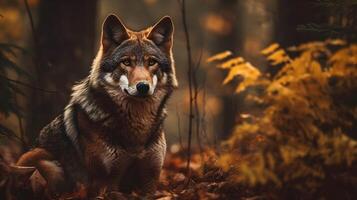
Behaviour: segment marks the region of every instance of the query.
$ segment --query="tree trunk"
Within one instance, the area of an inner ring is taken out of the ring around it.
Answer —
[[[88,74],[93,57],[95,42],[95,33],[97,6],[97,0],[79,0],[73,1],[48,0],[40,2],[38,13],[39,18],[37,30],[38,44],[35,45],[37,54],[36,79],[36,83],[39,87],[57,91],[55,94],[33,91],[30,103],[30,111],[27,125],[28,136],[31,143],[37,137],[41,128],[47,124],[60,113],[68,102],[72,85],[77,81],[84,77]]]
[[[234,52],[240,46],[239,33],[239,20],[237,17],[237,9],[238,5],[236,0],[223,0],[215,3],[213,11],[217,14],[225,19],[231,26],[231,30],[225,34],[216,34],[209,42],[209,49],[213,52],[221,52],[226,50],[230,50]],[[234,126],[234,121],[237,110],[236,102],[236,98],[231,94],[226,92],[219,97],[222,101],[222,110],[219,117],[215,118],[214,122],[215,124],[213,133],[218,134],[218,138],[226,138],[231,133]],[[210,83],[208,83],[208,87],[211,87]],[[226,73],[222,71],[221,73]]]
[[[307,0],[292,0],[288,1],[284,0],[279,0],[278,7],[278,11],[276,20],[276,24],[275,28],[276,32],[275,36],[278,43],[285,47],[298,44],[309,41],[317,40],[321,40],[321,35],[315,35],[309,34],[305,32],[299,32],[297,29],[298,25],[307,24],[313,22],[321,22],[320,16],[317,14],[321,12],[314,3],[313,1]]]

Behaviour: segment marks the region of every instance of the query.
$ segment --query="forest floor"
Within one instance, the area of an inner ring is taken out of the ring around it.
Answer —
[[[190,166],[190,178],[186,174],[186,168],[187,162],[184,158],[185,156],[179,153],[173,154],[168,154],[164,168],[161,175],[159,187],[157,192],[155,198],[168,200],[173,199],[242,199],[242,196],[249,196],[248,191],[242,188],[237,187],[237,185],[232,183],[229,179],[228,173],[217,167],[214,163],[215,156],[213,151],[207,151],[203,154],[197,153],[193,154]]]
[[[159,184],[155,195],[148,197],[148,199],[170,200],[172,199],[185,200],[197,200],[232,199],[236,200],[243,199],[258,199],[250,190],[238,186],[229,180],[229,174],[215,165],[215,163],[217,156],[214,150],[206,150],[200,153],[197,152],[192,154],[190,166],[190,175],[187,175],[187,150],[182,150],[174,153],[168,152],[165,161],[163,169],[161,173]],[[119,193],[112,193],[108,199],[140,199],[144,198],[134,194],[126,195]],[[253,196],[253,198],[248,198]]]
[[[120,200],[125,199],[154,199],[167,200],[176,199],[193,200],[202,199],[206,200],[211,199],[250,199],[249,196],[255,196],[246,189],[241,188],[229,180],[229,174],[215,165],[217,156],[215,151],[209,149],[199,153],[192,153],[190,167],[190,175],[187,175],[187,152],[184,148],[183,150],[178,150],[174,153],[169,151],[166,156],[164,166],[160,178],[156,193],[152,196],[145,197],[145,198],[134,193],[130,194],[125,194],[117,192],[109,192],[96,199]],[[9,182],[14,182],[7,171],[9,163],[14,163],[16,159],[20,154],[20,149],[6,148],[0,145],[0,199],[4,198],[8,199],[10,194],[12,200],[16,200],[11,193],[12,187]],[[86,192],[84,188],[83,189],[71,194],[67,194],[58,198],[62,200],[86,199]]]

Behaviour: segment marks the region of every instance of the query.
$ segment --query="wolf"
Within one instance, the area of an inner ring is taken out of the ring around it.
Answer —
[[[89,76],[74,86],[70,101],[62,113],[40,131],[37,147],[21,156],[17,163],[18,166],[35,167],[39,173],[44,178],[51,193],[56,195],[73,190],[80,184],[86,186],[89,197],[94,197],[108,191],[135,192],[142,194],[149,194],[154,192],[165,157],[166,145],[163,122],[167,114],[165,106],[173,91],[178,86],[176,75],[172,50],[174,29],[172,19],[167,15],[153,26],[141,31],[134,31],[127,28],[115,14],[107,16],[102,26],[100,48],[93,62]]]

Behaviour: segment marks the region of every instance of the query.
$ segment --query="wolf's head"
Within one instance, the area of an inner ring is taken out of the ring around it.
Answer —
[[[173,31],[173,24],[171,18],[167,16],[164,17],[152,27],[138,32],[127,29],[119,19],[114,15],[109,15],[103,23],[100,49],[93,64],[90,79],[91,84],[95,87],[103,88],[111,96],[115,98],[119,97],[133,97],[138,98],[149,97],[155,94],[156,91],[167,86],[172,87],[176,87],[177,83],[172,55]]]

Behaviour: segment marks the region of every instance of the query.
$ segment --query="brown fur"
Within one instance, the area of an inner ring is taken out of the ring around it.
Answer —
[[[177,83],[172,55],[172,40],[173,26],[170,18],[166,17],[154,26],[139,32],[128,30],[117,17],[110,15],[105,21],[103,27],[101,46],[92,66],[91,75],[73,88],[72,98],[64,113],[54,120],[42,130],[39,139],[39,147],[23,155],[18,162],[18,165],[27,166],[35,166],[40,174],[44,177],[53,193],[62,192],[67,185],[71,190],[79,183],[88,187],[88,197],[94,197],[106,191],[118,190],[124,192],[136,191],[145,194],[154,192],[159,176],[166,150],[166,143],[163,128],[163,121],[166,116],[165,105]],[[121,85],[126,83],[126,87],[132,87],[143,81],[148,82],[153,92],[145,97],[129,93]],[[124,58],[128,60],[131,66],[122,63]],[[127,82],[122,80],[123,76],[127,77]],[[155,58],[155,63],[149,60]]]
[[[18,166],[34,166],[41,160],[53,160],[53,155],[52,155],[47,151],[44,149],[40,148],[36,148],[26,153],[21,156],[17,163]]]

